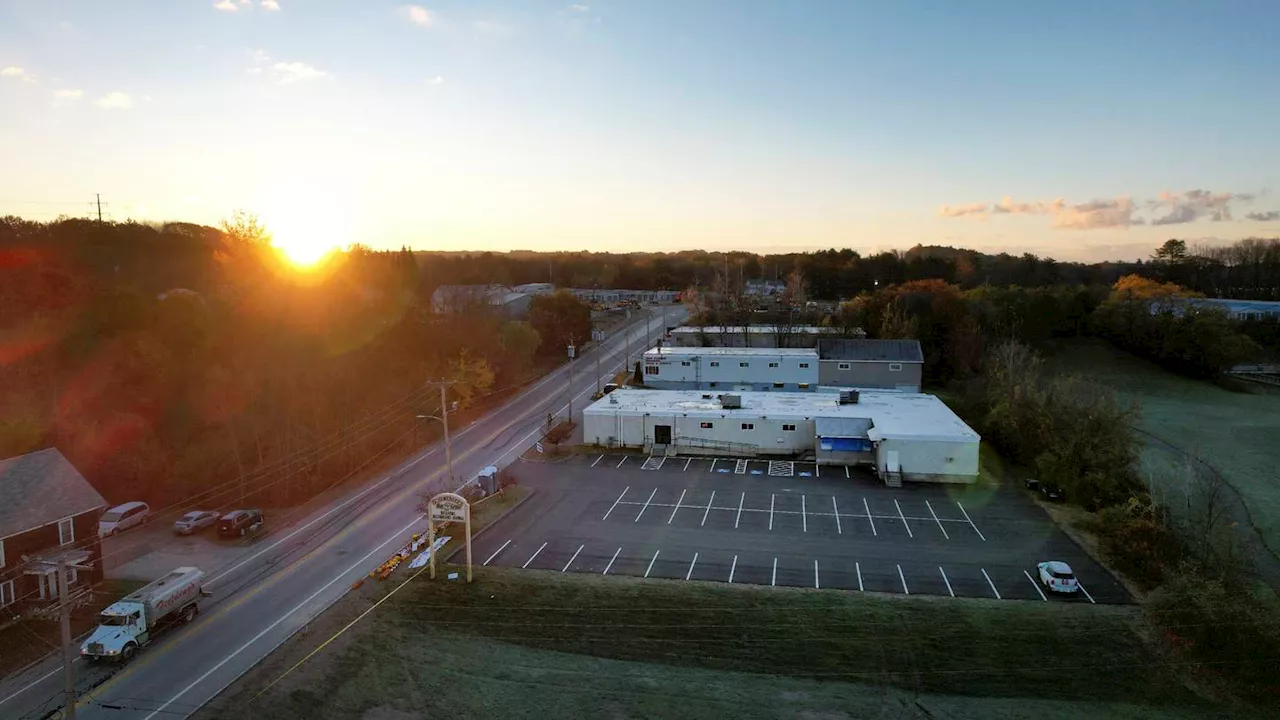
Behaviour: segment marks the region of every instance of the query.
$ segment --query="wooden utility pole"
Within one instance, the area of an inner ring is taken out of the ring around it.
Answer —
[[[440,386],[440,394],[442,415],[442,419],[445,441],[445,446],[448,475],[450,479],[449,486],[453,488],[454,476],[452,462],[448,420],[448,407],[446,401],[446,384],[442,383]]]
[[[75,720],[76,714],[76,708],[75,673],[73,663],[75,658],[70,627],[68,588],[68,566],[64,555],[58,559],[58,585],[59,595],[61,639],[63,651],[64,687],[65,698],[64,703],[64,717],[70,720]]]
[[[572,408],[573,396],[573,369],[575,357],[575,338],[571,336],[569,345],[567,351],[569,362],[569,379],[568,388],[569,396],[567,405],[568,411],[568,420],[571,427],[573,422],[573,412]]]
[[[102,221],[102,206],[100,196],[101,195],[96,193],[95,195],[97,207],[98,221],[101,225]]]

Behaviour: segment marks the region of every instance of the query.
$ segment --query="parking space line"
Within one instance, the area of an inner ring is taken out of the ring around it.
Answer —
[[[602,519],[602,521],[607,519],[612,512],[622,500],[629,488],[627,485],[611,507],[606,513]]]
[[[996,598],[997,599],[1002,599],[1000,594],[998,590],[987,573],[985,569],[981,569],[982,573],[986,579]]]
[[[656,560],[660,552],[660,548],[655,553],[648,566],[644,575],[645,578],[649,577],[649,575]]]
[[[544,542],[530,557],[522,566],[522,569],[527,568],[542,550],[547,546],[548,542]]]
[[[819,578],[818,562],[815,558],[814,563],[814,575],[815,589],[820,589]]]
[[[729,585],[733,583],[733,578],[735,573],[738,557],[736,554],[733,559],[729,576],[728,581]]]
[[[863,591],[863,583],[862,576],[860,570],[860,563],[855,562],[855,569],[857,576],[858,583],[858,587],[859,591]]]
[[[864,496],[864,505],[871,528],[873,532],[873,536],[878,536],[870,510],[869,505],[866,498]]]
[[[928,500],[926,498],[926,505],[928,508],[935,521],[944,535],[944,539],[945,538],[949,540],[949,536],[947,532],[932,507]]]
[[[498,555],[507,547],[508,547],[513,540],[509,539],[490,556],[481,564],[486,566]]]
[[[1043,601],[1047,602],[1047,598],[1044,593],[1041,589],[1039,585],[1025,569],[1024,571],[1024,575],[1037,591]]]
[[[771,579],[771,587],[776,585],[777,558],[775,557],[773,560],[773,565]]]
[[[957,506],[960,508],[965,517],[965,518],[974,530],[979,536],[981,540],[985,542],[985,538],[981,532],[978,529],[969,516],[963,505],[961,505],[959,501],[956,501]]]
[[[562,573],[566,572],[569,567],[570,567],[581,551],[585,546],[585,544],[581,544],[570,559],[562,569]]]
[[[688,458],[682,470],[682,472],[687,471],[690,464],[693,458]]]
[[[902,511],[897,499],[895,497],[894,502],[896,506],[900,517],[909,534],[909,538],[913,538],[913,533],[910,528],[905,516]]]
[[[939,570],[941,574],[945,584],[951,597],[955,597],[955,594],[943,568],[939,565]]]
[[[1081,591],[1085,594],[1086,598],[1093,604],[1097,604],[1093,597],[1089,594],[1082,584],[1077,580],[1077,585]]]
[[[802,494],[802,524],[803,532],[807,533],[807,513],[806,508],[805,495]]]
[[[653,498],[656,494],[657,488],[655,487],[646,501],[638,514],[633,522],[638,522],[641,517],[649,505]]]
[[[904,593],[909,595],[909,590],[905,581],[905,577],[901,568],[900,564],[898,564],[897,567],[898,572],[902,585]]]
[[[769,523],[769,528],[770,532],[773,528],[774,512],[774,507],[776,496],[771,493],[771,501]]]
[[[700,524],[700,526],[704,526],[708,515],[714,501],[715,491],[713,490],[707,506],[704,512],[704,515]]]
[[[606,455],[601,454],[591,465],[591,467],[595,467],[605,456]]]
[[[846,476],[846,479],[850,479],[850,470],[847,464],[844,468]]]
[[[838,534],[842,534],[842,531],[838,509],[836,497],[832,495],[834,517],[836,521],[837,526]]]
[[[628,456],[624,455],[615,467],[615,469],[619,468],[624,464],[628,457]]]
[[[815,477],[820,478],[820,466],[819,464],[815,462]]]
[[[745,500],[745,492],[743,492],[740,498],[740,503],[738,507],[737,515],[735,521],[735,529],[739,528],[739,524]]]
[[[681,506],[682,501],[687,491],[687,488],[682,490],[681,494],[669,518],[668,524],[671,524],[673,520]]]
[[[602,573],[602,575],[607,575],[617,557],[620,554],[621,548],[620,546],[615,552],[615,553]]]
[[[690,579],[698,558],[698,552],[696,552],[692,560],[685,578],[686,580]]]
[[[710,472],[714,473],[717,460],[718,459],[714,458],[711,465],[709,471]]]

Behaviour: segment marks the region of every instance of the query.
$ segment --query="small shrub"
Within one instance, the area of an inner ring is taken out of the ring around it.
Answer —
[[[1089,525],[1099,538],[1099,547],[1116,569],[1144,590],[1155,588],[1164,580],[1166,569],[1181,556],[1181,543],[1160,512],[1151,506],[1145,498],[1133,497],[1125,504],[1108,507],[1099,512]]]

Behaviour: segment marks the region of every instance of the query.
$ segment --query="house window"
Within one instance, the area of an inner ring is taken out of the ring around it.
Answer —
[[[808,389],[809,387],[809,383],[799,383],[798,386],[799,389]]]
[[[783,431],[789,432],[793,432],[796,430],[796,426],[793,424],[784,424],[782,427]]]
[[[801,362],[803,363],[799,363],[799,368],[805,369],[809,368],[809,363],[805,362]]]
[[[744,368],[749,367],[749,363],[747,362],[741,362],[740,361],[739,366]]]
[[[0,608],[15,603],[15,595],[14,580],[0,583]]]
[[[703,429],[712,429],[713,427],[713,423],[711,422],[701,422],[699,426]]]
[[[711,367],[719,367],[720,362],[716,361],[711,361],[710,364]]]
[[[74,525],[72,517],[59,521],[58,528],[60,545],[67,545],[74,542]]]
[[[775,368],[779,367],[779,363],[775,362],[770,362],[768,365],[769,368]]]
[[[842,362],[838,364],[838,370],[847,370],[851,369],[851,364]]]
[[[902,363],[890,363],[888,367],[890,371],[895,371],[893,372],[901,371],[903,366]]]
[[[646,366],[645,373],[651,375],[655,375],[659,374],[659,366],[652,365],[650,366]]]
[[[754,424],[752,423],[741,423],[741,430],[754,430]]]

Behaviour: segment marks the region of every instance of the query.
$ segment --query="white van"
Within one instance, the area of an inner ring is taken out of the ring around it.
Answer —
[[[99,519],[99,536],[104,537],[114,535],[146,522],[150,519],[150,509],[147,503],[139,501],[134,501],[122,504],[106,511]]]

